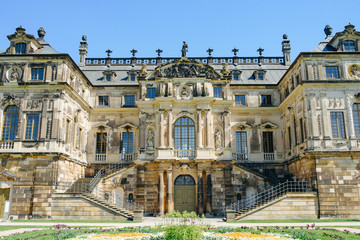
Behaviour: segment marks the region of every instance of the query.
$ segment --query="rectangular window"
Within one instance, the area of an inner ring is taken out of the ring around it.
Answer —
[[[338,67],[339,66],[328,66],[324,67],[326,68],[326,78],[339,78]]]
[[[297,146],[298,145],[297,132],[297,127],[296,120],[297,119],[293,118],[293,122],[294,134],[294,146]]]
[[[106,81],[111,81],[111,75],[106,75]]]
[[[131,74],[130,76],[130,80],[133,81],[135,81],[136,77],[135,74]]]
[[[235,104],[240,105],[244,105],[246,104],[245,99],[245,95],[235,95]]]
[[[273,132],[263,132],[263,149],[264,153],[274,153],[273,142]]]
[[[236,153],[247,153],[247,136],[246,132],[242,132],[238,131],[236,133]]]
[[[355,45],[354,41],[348,40],[346,41],[344,41],[344,51],[355,51]]]
[[[31,77],[32,80],[44,80],[44,68],[32,68],[32,72]]]
[[[108,106],[109,104],[109,96],[99,96],[99,105],[102,106]]]
[[[291,127],[288,127],[288,139],[289,149],[293,148],[292,147],[292,143],[291,132]]]
[[[156,88],[147,88],[147,98],[152,98],[152,99],[156,97]]]
[[[239,75],[238,74],[234,74],[233,77],[234,80],[239,80]]]
[[[124,106],[135,106],[135,96],[133,95],[126,95],[124,98],[125,102]]]
[[[26,54],[26,50],[27,44],[25,43],[17,43],[15,46],[15,53],[18,54]]]
[[[96,153],[99,154],[104,154],[106,153],[107,139],[107,133],[99,132],[98,132],[96,136]]]
[[[271,95],[261,95],[261,105],[265,106],[267,105],[271,105]]]
[[[264,74],[260,73],[258,75],[258,80],[263,80],[263,75]]]
[[[222,87],[215,87],[213,88],[214,92],[214,97],[217,98],[222,98]]]
[[[133,133],[131,132],[125,132],[124,131],[123,136],[122,153],[125,154],[132,154],[133,152]]]
[[[301,143],[303,143],[305,141],[304,134],[303,120],[301,117],[299,120],[300,129]]]
[[[345,128],[344,121],[343,112],[332,112],[330,113],[331,119],[332,137],[335,138],[345,138]]]
[[[27,114],[26,129],[25,136],[25,140],[36,140],[38,139],[39,125],[39,114]]]

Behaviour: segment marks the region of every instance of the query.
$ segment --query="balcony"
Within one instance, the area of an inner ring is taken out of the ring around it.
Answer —
[[[264,153],[264,160],[275,160],[275,153]]]
[[[0,149],[13,149],[14,147],[14,141],[0,141]]]
[[[184,158],[195,159],[196,157],[196,150],[194,149],[190,150],[186,149],[186,150],[179,149],[175,149],[174,152],[174,156],[177,158]]]
[[[95,154],[95,161],[98,162],[103,162],[107,160],[107,154]]]
[[[120,154],[120,162],[123,163],[130,163],[134,161],[136,159],[137,155],[136,153],[122,154],[124,153]]]
[[[247,161],[248,159],[248,154],[246,153],[233,153],[233,159],[237,161]]]

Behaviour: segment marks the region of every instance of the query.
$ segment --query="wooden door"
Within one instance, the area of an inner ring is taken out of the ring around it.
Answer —
[[[175,202],[174,204],[175,210],[180,211],[185,211],[185,210],[189,212],[194,211],[196,211],[196,207],[195,190],[195,185],[176,185],[175,188]]]
[[[10,189],[0,189],[0,218],[2,218],[4,214],[5,201],[9,200],[9,197]]]

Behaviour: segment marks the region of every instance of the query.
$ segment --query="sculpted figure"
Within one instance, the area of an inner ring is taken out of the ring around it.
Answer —
[[[359,79],[360,75],[360,71],[357,69],[356,65],[353,65],[352,68],[351,72],[354,76],[355,79]]]
[[[148,132],[147,139],[147,147],[149,148],[153,148],[154,146],[154,136],[155,138],[154,133],[154,132],[151,128]]]
[[[182,51],[181,49],[182,53],[182,57],[186,57],[186,54],[188,46],[184,40],[183,42]]]
[[[219,149],[221,148],[222,136],[221,132],[220,130],[216,130],[215,135],[215,149]]]

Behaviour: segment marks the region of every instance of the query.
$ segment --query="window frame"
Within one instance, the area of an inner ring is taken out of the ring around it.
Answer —
[[[156,88],[154,87],[147,87],[146,92],[146,98],[153,99],[157,98],[156,97]],[[150,95],[149,97],[149,90],[151,90]]]
[[[246,95],[244,94],[238,94],[236,95],[235,96],[235,104],[238,105],[246,105]]]
[[[27,52],[27,43],[23,42],[18,42],[20,43],[16,43],[15,46],[15,54],[26,54]],[[18,50],[18,46],[22,46],[19,48]],[[18,51],[19,50],[21,51]]]
[[[124,105],[122,106],[127,107],[133,107],[137,106],[135,104],[135,95],[125,95],[124,98]]]
[[[133,154],[134,152],[134,132],[130,131],[122,132],[122,140],[121,153],[124,154]],[[127,139],[125,142],[125,138]]]
[[[346,129],[344,116],[344,112],[338,111],[334,111],[330,112],[330,118],[331,126],[332,138],[339,139],[345,139],[346,137]],[[333,117],[334,115],[334,119]],[[342,118],[339,118],[340,117]]]
[[[325,68],[326,78],[329,79],[339,79],[340,77],[339,70],[339,66],[337,65],[326,65]],[[336,71],[333,70],[337,69],[336,70]]]
[[[359,140],[360,138],[360,103],[357,103],[355,102],[352,107],[353,121],[353,123],[355,135]],[[356,110],[355,108],[356,105]]]
[[[45,68],[43,67],[32,67],[31,70],[31,80],[44,80],[45,76]],[[40,75],[40,70],[42,70],[42,73],[41,74],[43,75]],[[38,72],[34,73],[36,69],[36,71]],[[36,76],[35,78],[33,77]],[[41,76],[41,78],[39,77]]]
[[[107,152],[107,145],[108,139],[107,132],[99,131],[101,132],[96,132],[95,153],[96,154],[106,154]]]
[[[216,86],[214,87],[213,88],[213,92],[214,98],[222,98],[222,94],[223,96],[222,91],[222,87]]]
[[[27,113],[26,116],[26,125],[25,129],[24,140],[33,141],[35,141],[39,139],[40,121],[40,114],[38,113]],[[29,126],[29,121],[31,121],[30,125]],[[32,116],[32,119],[28,117]],[[34,117],[37,116],[37,119]]]
[[[274,132],[272,131],[264,131],[262,132],[263,148],[263,153],[275,153],[274,144]],[[271,146],[270,144],[271,142]]]
[[[351,40],[344,40],[343,43],[343,48],[345,52],[352,52],[356,51],[356,48],[355,41]],[[352,43],[353,43],[353,45],[349,44]]]
[[[19,119],[19,107],[15,105],[9,105],[4,109],[3,116],[2,136],[1,139],[3,141],[14,141],[16,137],[17,130]],[[16,110],[17,111],[13,111],[9,108],[15,108]],[[10,109],[10,111],[6,111],[9,109]]]
[[[98,106],[109,106],[109,95],[99,95],[98,98]]]
[[[196,134],[195,123],[191,118],[187,117],[180,117],[175,121],[174,126],[174,149],[177,150],[195,150],[196,148]],[[187,119],[185,123],[183,119]]]
[[[272,106],[272,95],[270,94],[261,94],[260,97],[260,106]],[[265,97],[265,101],[266,100],[264,103],[263,98],[264,97]]]
[[[235,134],[235,141],[236,153],[246,154],[248,153],[247,136],[247,131],[236,131]],[[245,135],[245,137],[243,136],[240,135]]]

